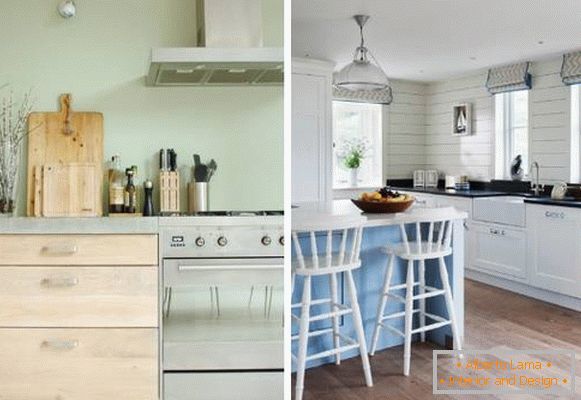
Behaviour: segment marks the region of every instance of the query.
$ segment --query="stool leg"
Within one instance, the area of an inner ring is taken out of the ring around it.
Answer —
[[[304,381],[308,341],[311,295],[311,276],[305,276],[304,280],[303,289],[301,313],[300,325],[299,326],[299,336],[297,360],[297,368],[295,394],[295,400],[302,400],[304,388]]]
[[[445,300],[448,313],[451,323],[451,327],[452,331],[455,350],[462,350],[462,345],[458,330],[455,313],[454,307],[454,303],[445,262],[444,258],[440,256],[439,263],[440,277],[443,285],[444,293]]]
[[[405,310],[404,346],[404,370],[403,372],[405,376],[409,376],[410,371],[411,353],[411,347],[413,312],[413,300],[414,268],[413,261],[409,259],[407,272],[406,285]]]
[[[360,353],[363,366],[366,384],[368,387],[372,387],[373,383],[370,365],[368,357],[365,335],[363,327],[362,318],[358,302],[356,289],[351,270],[349,270],[344,273],[347,278],[347,285],[349,290],[351,307],[352,309],[353,321],[359,343]]]
[[[420,259],[419,264],[418,272],[419,276],[419,294],[425,294],[425,261]],[[426,321],[425,313],[426,311],[426,300],[427,299],[423,298],[419,300],[420,315],[419,318],[419,323],[421,328],[425,327]],[[420,334],[421,338],[421,342],[425,342],[426,335],[425,331]]]
[[[388,297],[389,289],[392,277],[395,257],[395,255],[391,254],[389,256],[388,264],[384,280],[383,288],[380,297],[378,305],[377,313],[371,348],[370,354],[372,357],[375,353],[381,329],[381,325]]]
[[[331,273],[329,283],[330,281],[330,291],[332,304],[331,311],[334,312],[340,311],[337,306],[338,302],[337,287],[337,277],[336,273]],[[332,319],[333,329],[333,334],[334,348],[337,349],[340,347],[339,326],[339,316],[335,315]],[[335,354],[335,364],[340,366],[341,358],[340,353]]]

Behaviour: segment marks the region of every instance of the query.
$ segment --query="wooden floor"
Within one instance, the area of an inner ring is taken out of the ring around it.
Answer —
[[[473,281],[467,280],[465,287],[465,349],[472,349],[571,349],[577,352],[576,375],[577,399],[581,399],[581,313],[572,311]],[[399,400],[438,399],[525,399],[556,398],[548,396],[495,396],[487,395],[458,396],[432,395],[432,350],[437,349],[433,344],[412,344],[412,359],[411,376],[406,378],[402,375],[403,353],[402,346],[378,352],[371,360],[374,383],[374,388],[366,388],[359,358],[343,361],[340,366],[328,365],[307,371],[305,379],[305,391],[303,400],[382,400],[395,399]]]

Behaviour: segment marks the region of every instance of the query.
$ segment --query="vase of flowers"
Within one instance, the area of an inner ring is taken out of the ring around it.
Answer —
[[[356,138],[346,138],[341,141],[341,144],[338,150],[338,155],[342,161],[343,166],[349,170],[349,183],[351,187],[357,187],[359,169],[363,161],[369,154],[370,145],[368,140],[365,138],[354,137]]]
[[[27,125],[27,117],[32,108],[32,101],[29,93],[25,94],[21,102],[16,102],[13,97],[13,93],[11,92],[1,100],[0,117],[0,216],[13,216],[15,212],[16,204],[17,183],[21,158],[21,150],[23,141],[28,132]]]

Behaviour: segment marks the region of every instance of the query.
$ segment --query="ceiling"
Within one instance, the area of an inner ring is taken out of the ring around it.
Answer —
[[[559,55],[567,51],[581,49],[581,1],[572,0],[340,0],[292,0],[292,56],[301,57],[306,56],[331,60],[341,66],[349,61],[359,41],[358,29],[351,16],[361,13],[372,16],[365,28],[366,43],[390,78],[423,81],[433,81],[445,79],[489,67],[517,61],[541,59]]]

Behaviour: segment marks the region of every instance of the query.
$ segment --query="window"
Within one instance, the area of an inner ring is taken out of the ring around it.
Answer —
[[[571,172],[570,170],[571,177],[570,182],[577,183],[581,182],[581,147],[580,143],[581,129],[581,91],[580,89],[581,85],[573,85],[571,88],[571,147],[570,145],[571,153],[570,155],[571,159]]]
[[[351,102],[333,101],[333,189],[377,187],[382,185],[382,112],[383,106],[379,104],[357,103]]]
[[[529,113],[528,90],[523,90],[495,95],[496,131],[496,150],[495,175],[497,179],[506,179],[511,177],[510,169],[512,161],[520,154],[522,161],[521,167],[527,176],[530,162],[529,157]]]

